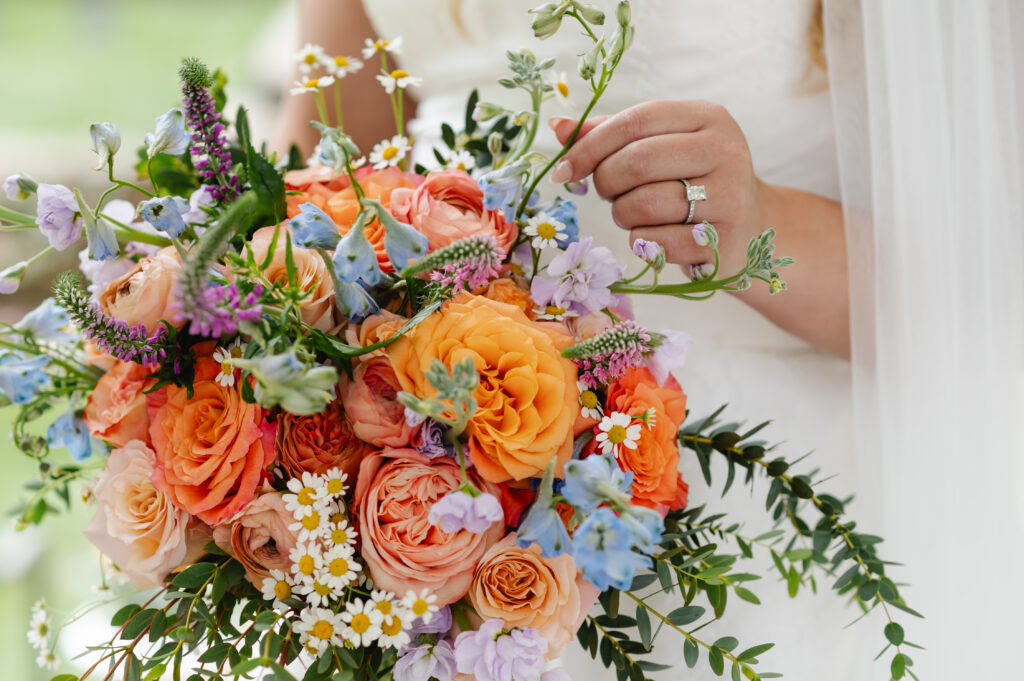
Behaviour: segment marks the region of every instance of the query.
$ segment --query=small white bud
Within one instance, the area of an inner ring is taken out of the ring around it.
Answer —
[[[166,153],[174,155],[182,154],[187,148],[190,137],[185,128],[184,114],[181,109],[174,108],[156,119],[156,131],[145,135],[144,141],[147,146],[147,154],[150,159],[159,153]]]
[[[93,150],[99,158],[94,170],[100,171],[107,167],[121,146],[121,136],[117,126],[111,123],[93,123],[90,127],[90,134],[93,144]]]

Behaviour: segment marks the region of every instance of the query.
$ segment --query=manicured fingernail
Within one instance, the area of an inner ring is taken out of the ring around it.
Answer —
[[[571,180],[573,176],[573,170],[571,161],[566,158],[562,158],[555,167],[550,177],[551,182],[557,184],[565,183]]]
[[[559,125],[566,121],[572,121],[573,119],[569,117],[557,116],[553,116],[548,118],[548,124],[552,130],[557,131]]]

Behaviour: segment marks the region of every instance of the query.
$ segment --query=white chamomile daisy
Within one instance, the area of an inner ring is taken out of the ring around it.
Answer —
[[[437,605],[437,596],[429,592],[429,589],[423,589],[418,595],[415,591],[409,590],[401,602],[402,606],[408,610],[415,617],[419,617],[424,624],[429,624],[434,614],[440,609]]]
[[[353,527],[350,527],[347,519],[343,519],[339,522],[335,523],[331,523],[329,535],[325,539],[327,546],[331,549],[338,547],[349,547],[354,553],[355,543],[357,533]]]
[[[467,149],[459,149],[451,152],[446,160],[445,167],[455,169],[462,170],[467,172],[472,170],[475,166],[475,158]]]
[[[577,380],[577,386],[579,393],[579,402],[581,406],[581,416],[589,419],[600,420],[603,415],[603,410],[597,393],[586,385],[582,380]]]
[[[225,347],[218,347],[214,352],[212,356],[214,360],[220,364],[220,372],[215,379],[218,384],[225,387],[234,387],[236,379],[235,372],[237,371],[230,361],[242,358],[243,354],[240,338],[236,338],[231,344]]]
[[[294,56],[299,65],[300,72],[304,74],[309,74],[315,69],[317,65],[324,62],[327,58],[322,46],[306,43],[300,51]]]
[[[48,615],[43,601],[39,601],[33,608],[29,623],[29,627],[26,635],[29,643],[34,647],[41,651],[49,647],[49,638],[51,629]]]
[[[638,418],[641,422],[645,424],[649,430],[653,430],[656,425],[656,411],[653,407],[645,410]]]
[[[398,55],[401,54],[402,41],[402,37],[400,36],[392,40],[380,40],[374,41],[369,38],[365,39],[365,46],[362,51],[362,55],[364,59],[369,59],[379,52],[385,52]]]
[[[399,162],[405,158],[409,148],[409,143],[407,138],[402,135],[396,135],[389,140],[384,140],[375,145],[369,156],[369,160],[375,169],[380,170],[392,166],[396,166]]]
[[[394,594],[383,590],[373,590],[371,593],[371,599],[376,609],[380,611],[382,615],[386,616],[394,614],[400,616],[405,610]]]
[[[356,646],[368,646],[376,640],[382,633],[380,625],[383,619],[383,615],[375,607],[372,601],[353,600],[346,603],[346,609],[340,614],[341,618],[347,625],[341,634],[345,640]]]
[[[341,616],[326,608],[312,607],[303,611],[300,615],[299,621],[295,623],[294,629],[300,634],[300,642],[312,654],[318,655],[332,645],[342,645],[342,632],[345,628]]]
[[[537,249],[553,247],[558,248],[558,238],[566,239],[567,235],[567,229],[565,224],[542,213],[528,219],[524,230],[525,234],[532,237],[532,246]]]
[[[288,480],[287,485],[289,492],[282,495],[286,508],[294,514],[296,519],[300,519],[316,511],[324,511],[329,504],[326,491],[326,486],[322,478],[304,471],[301,478],[293,478]]]
[[[363,66],[363,62],[355,57],[347,57],[342,55],[331,57],[325,55],[321,62],[327,72],[331,75],[339,79],[349,74],[359,71]]]
[[[323,579],[333,588],[339,590],[355,582],[358,573],[362,568],[360,564],[356,562],[354,552],[348,545],[333,548],[324,556]]]
[[[579,316],[575,313],[564,307],[549,304],[542,307],[538,307],[534,309],[537,320],[546,320],[561,321],[567,318]]]
[[[384,648],[390,647],[399,648],[403,647],[411,642],[411,636],[408,630],[408,625],[398,613],[393,613],[388,615],[384,615],[381,624],[381,634],[378,639],[378,644]]]
[[[385,89],[386,93],[391,94],[397,89],[405,89],[409,87],[418,87],[424,82],[422,78],[412,76],[402,69],[395,69],[388,73],[384,72],[377,75],[377,79]]]
[[[271,569],[269,577],[264,578],[261,588],[261,592],[264,599],[273,601],[276,607],[287,607],[283,602],[292,596],[295,583],[294,579],[283,571],[276,569]]]
[[[296,583],[300,583],[312,580],[316,572],[324,566],[324,558],[323,551],[317,543],[300,543],[290,551],[289,556],[291,563],[291,572]]]
[[[315,541],[327,536],[330,531],[330,526],[325,511],[313,510],[288,526],[289,530],[297,535],[298,541],[303,542]]]
[[[555,95],[563,106],[571,106],[570,89],[566,72],[551,72],[549,83],[553,86]]]
[[[36,657],[36,665],[42,669],[51,670],[55,670],[59,667],[59,663],[55,655],[52,651],[41,651],[39,655]]]
[[[329,606],[330,602],[340,597],[341,591],[333,588],[328,581],[324,572],[321,570],[314,574],[314,578],[299,585],[297,589],[305,598],[308,604],[312,606],[325,607]]]
[[[335,80],[334,76],[322,76],[318,78],[309,78],[302,81],[295,81],[295,87],[290,90],[290,94],[295,95],[299,95],[307,93],[317,93],[322,89],[330,86],[334,84]]]
[[[327,494],[334,498],[342,497],[349,487],[345,484],[349,476],[340,468],[332,468],[321,475],[325,482]]]
[[[620,446],[635,450],[641,435],[641,423],[632,423],[633,419],[627,414],[620,412],[612,412],[609,416],[604,416],[598,426],[599,432],[595,438],[603,454],[618,455]]]

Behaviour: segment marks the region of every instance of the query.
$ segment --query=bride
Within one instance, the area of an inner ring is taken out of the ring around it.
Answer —
[[[858,2],[830,1],[824,30],[821,0],[698,2],[694,0],[643,0],[633,3],[636,39],[582,137],[553,173],[558,181],[589,179],[592,190],[580,203],[580,223],[602,243],[626,253],[635,237],[658,241],[684,273],[708,257],[692,240],[687,222],[709,220],[719,229],[724,271],[739,268],[749,238],[770,227],[777,231],[777,253],[796,258],[798,264],[783,272],[790,289],[772,297],[762,287],[700,303],[640,297],[634,301],[638,320],[652,327],[685,329],[696,342],[678,376],[696,418],[729,401],[727,414],[775,422],[766,435],[792,456],[815,450],[806,466],[837,477],[824,487],[839,497],[858,492],[853,514],[889,537],[905,562],[918,564],[909,581],[923,584],[933,612],[954,580],[930,578],[927,563],[942,560],[938,535],[918,532],[939,513],[922,478],[918,489],[888,490],[885,481],[927,475],[944,490],[959,450],[929,435],[932,417],[954,431],[949,385],[935,380],[938,372],[955,360],[957,371],[972,373],[972,392],[951,398],[955,404],[984,393],[987,419],[1015,402],[991,391],[1008,383],[997,368],[962,358],[974,348],[1008,353],[1006,375],[1019,376],[1021,269],[1000,247],[991,252],[968,246],[975,272],[989,265],[1005,279],[987,295],[1010,302],[1007,315],[957,301],[934,302],[940,291],[933,261],[912,244],[926,243],[952,253],[968,242],[948,228],[941,243],[905,211],[911,198],[922,206],[939,168],[951,163],[932,149],[983,134],[951,118],[947,130],[934,122],[960,103],[952,94],[928,88],[944,79],[941,55],[931,65],[905,58],[936,48],[917,32],[899,32],[884,54],[848,55],[865,45],[865,34],[891,36],[883,27],[912,26],[933,9],[903,10],[866,3],[864,28]],[[427,164],[442,121],[459,121],[470,89],[479,86],[482,99],[522,108],[495,80],[505,74],[505,50],[529,45],[540,57],[557,57],[556,71],[575,72],[576,44],[535,42],[525,13],[537,0],[368,0],[364,3],[304,0],[301,12],[302,40],[320,44],[331,54],[358,55],[367,36],[403,37],[402,68],[425,82],[407,93],[417,98],[417,119],[410,125],[420,160]],[[828,593],[786,598],[784,583],[760,583],[755,590],[777,621],[766,621],[756,605],[731,603],[731,629],[716,628],[709,636],[734,635],[746,646],[772,640],[778,646],[763,657],[764,667],[798,680],[879,678],[885,671],[869,661],[883,644],[872,625],[841,629],[857,615]],[[342,80],[346,129],[364,150],[393,133],[382,90],[369,67]],[[767,529],[761,500],[719,499],[718,486],[707,490],[695,465],[684,465],[692,500],[747,521],[751,533]],[[864,113],[866,83],[887,74],[906,77],[884,93],[895,102],[904,92],[936,96],[926,121],[907,117],[914,105],[878,107],[879,96]],[[306,123],[317,116],[309,97],[289,99],[282,128],[308,153],[314,143]],[[1004,225],[1002,246],[1020,248],[1021,202],[1005,202],[986,191],[985,217],[1019,226],[1016,234]],[[554,151],[576,123],[562,116],[582,109],[583,98],[557,112],[540,150]],[[1006,30],[994,1],[990,10],[958,8],[963,14],[985,15],[975,28],[999,46]],[[605,671],[573,648],[565,661],[573,678]],[[966,218],[953,197],[928,215],[939,227]],[[984,328],[968,336],[941,314],[957,307]],[[995,179],[1008,196],[1019,192],[1019,154],[1003,165],[1017,171]],[[992,598],[983,613],[963,606],[955,611],[1000,631]],[[1019,449],[1011,448],[1009,478],[985,466],[986,481],[999,486],[1020,472]],[[682,665],[680,649],[661,634],[661,661]],[[948,175],[973,187],[994,176],[977,162],[976,176]],[[952,639],[953,625],[940,616],[931,646]],[[949,469],[938,473],[914,447],[920,441]],[[706,199],[690,203],[682,180],[705,187]],[[910,68],[930,69],[934,79],[916,80]],[[901,150],[917,156],[896,156],[900,140],[922,142]],[[569,101],[583,83],[567,78]],[[855,322],[852,366],[845,358],[851,353],[851,305]],[[1017,521],[1008,531],[1020,533],[1022,512],[1014,505]],[[912,298],[915,282],[934,287]],[[992,506],[991,499],[975,493],[970,500]],[[615,3],[595,2],[611,15]],[[944,25],[951,36],[963,22]],[[966,61],[984,61],[981,49]],[[1013,90],[998,101],[1013,104]]]

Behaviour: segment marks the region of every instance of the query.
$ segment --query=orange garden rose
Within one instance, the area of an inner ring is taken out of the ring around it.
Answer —
[[[330,274],[320,255],[315,250],[300,248],[292,248],[292,254],[301,290],[312,293],[298,303],[303,321],[316,329],[326,331],[334,329],[335,293]],[[286,263],[286,232],[288,228],[286,222],[281,227],[273,257],[269,265],[262,274],[272,283],[288,283]],[[250,242],[254,257],[258,264],[267,257],[276,227],[268,226],[255,232]]]
[[[296,415],[284,412],[279,415],[276,442],[276,454],[280,463],[290,476],[299,477],[304,473],[321,474],[332,468],[340,468],[353,480],[362,459],[374,449],[360,440],[354,435],[346,417],[341,401],[336,399],[322,413],[306,416]]]
[[[507,628],[530,626],[537,630],[548,642],[546,657],[550,659],[560,657],[596,600],[599,590],[582,577],[571,555],[564,553],[552,558],[544,558],[536,542],[526,549],[516,546],[514,532],[490,548],[480,561],[468,594],[470,604],[482,619],[501,619]]]
[[[295,522],[292,513],[286,507],[281,494],[275,491],[268,491],[257,497],[244,508],[242,512],[229,521],[214,528],[213,538],[217,545],[239,561],[245,568],[247,577],[254,586],[261,588],[263,579],[270,576],[270,570],[276,569],[288,572],[291,567],[290,552],[298,543],[298,537],[288,527]]]
[[[513,305],[523,310],[528,318],[535,319],[534,304],[530,296],[529,288],[518,285],[516,281],[510,278],[503,277],[492,281],[485,287],[473,292],[496,301]]]
[[[248,404],[242,398],[242,386],[238,383],[232,387],[221,386],[215,380],[220,371],[219,363],[203,353],[212,350],[212,342],[197,346],[193,395],[189,395],[186,388],[169,385],[148,396],[151,441],[157,460],[154,483],[170,497],[175,504],[213,526],[238,512],[253,499],[267,468],[274,460],[275,425],[266,421],[264,409],[255,404]]]
[[[659,386],[649,369],[628,369],[624,376],[609,388],[606,403],[606,412],[616,411],[639,417],[646,409],[654,409],[656,426],[652,429],[645,426],[641,430],[641,436],[636,449],[620,448],[618,460],[623,470],[634,472],[633,495],[636,501],[652,507],[663,505],[669,508],[680,508],[685,505],[685,496],[678,472],[679,452],[676,436],[685,416],[686,397],[675,378],[670,375],[664,386]]]
[[[559,469],[572,454],[573,426],[578,410],[575,366],[559,353],[574,340],[557,325],[532,323],[519,307],[468,294],[460,294],[445,308],[425,319],[414,330],[388,347],[388,353],[402,389],[423,398],[435,394],[424,373],[435,358],[449,367],[469,356],[480,374],[480,384],[475,394],[479,409],[470,419],[467,430],[471,460],[482,477],[495,483],[541,475],[551,458],[557,458]]]
[[[366,318],[359,324],[349,324],[345,330],[345,341],[351,345],[359,347],[364,347],[388,339],[400,330],[407,323],[408,319],[387,310],[382,310],[377,314]],[[372,351],[363,357],[386,354],[384,348]]]
[[[410,443],[416,430],[406,422],[404,406],[396,399],[400,386],[390,362],[386,356],[374,356],[355,363],[351,380],[345,373],[341,375],[338,386],[340,398],[345,405],[347,418],[356,437],[377,447],[403,447]]]
[[[431,251],[461,239],[478,234],[488,234],[494,236],[499,247],[507,253],[518,235],[518,230],[514,222],[506,222],[501,211],[488,210],[483,207],[483,192],[476,181],[465,170],[449,169],[430,172],[423,183],[416,189],[397,188],[392,194],[390,211],[399,220],[409,224],[428,237]]]
[[[131,440],[149,441],[149,419],[144,391],[154,383],[154,379],[145,379],[151,370],[132,362],[115,361],[114,364],[98,381],[86,404],[83,417],[92,437],[105,441],[116,447],[123,447]]]
[[[142,323],[150,335],[162,326],[160,321],[165,320],[176,328],[181,328],[185,322],[175,310],[176,302],[174,290],[182,271],[182,263],[174,247],[166,247],[152,256],[143,257],[133,268],[112,282],[98,296],[99,307],[106,314],[131,326]]]
[[[459,464],[447,456],[432,460],[412,449],[397,449],[378,452],[364,459],[360,468],[354,498],[354,509],[358,517],[362,557],[376,587],[399,594],[429,588],[437,597],[439,606],[456,602],[469,589],[477,563],[487,550],[504,535],[504,523],[496,522],[481,535],[464,530],[448,533],[429,523],[428,516],[431,505],[461,484]],[[498,489],[470,471],[468,476],[481,491],[499,495]]]

